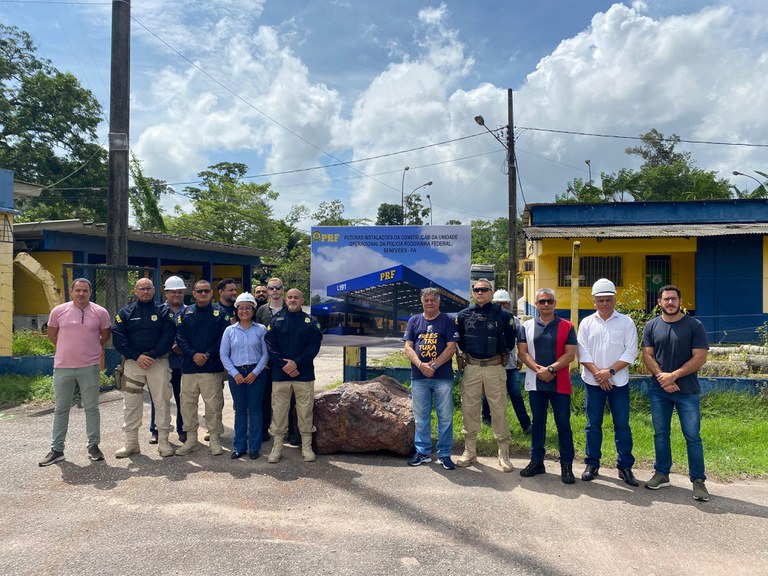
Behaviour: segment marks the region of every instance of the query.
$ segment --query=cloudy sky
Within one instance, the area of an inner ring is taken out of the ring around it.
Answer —
[[[506,215],[508,206],[503,147],[472,119],[481,113],[492,130],[507,123],[507,88],[514,90],[514,120],[520,184],[517,204],[552,201],[574,177],[589,178],[586,160],[590,160],[594,179],[625,167],[638,168],[637,160],[623,153],[635,140],[563,133],[568,132],[634,137],[653,128],[689,140],[731,143],[742,145],[685,144],[700,168],[717,171],[743,189],[757,184],[730,172],[768,171],[768,4],[763,0],[652,0],[618,3],[595,0],[486,0],[429,2],[418,0],[132,0],[131,145],[149,175],[166,180],[180,190],[210,164],[227,160],[247,163],[253,182],[270,182],[280,194],[274,215],[284,216],[292,205],[303,202],[313,209],[322,200],[342,199],[348,216],[374,218],[380,202],[399,203],[402,195],[429,181],[435,224]],[[109,108],[111,1],[0,1],[0,21],[30,32],[42,55],[60,69],[70,71]],[[175,196],[167,205],[185,204],[184,196]]]

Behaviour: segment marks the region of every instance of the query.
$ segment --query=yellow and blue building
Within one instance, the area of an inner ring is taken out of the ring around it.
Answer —
[[[747,342],[759,339],[757,331],[768,319],[768,200],[762,199],[676,202],[626,202],[583,204],[530,204],[525,207],[522,220],[526,243],[526,259],[519,264],[523,281],[523,300],[520,313],[534,314],[533,300],[537,289],[547,287],[556,292],[558,315],[569,318],[571,307],[571,271],[574,242],[579,242],[579,284],[577,305],[580,319],[593,312],[591,286],[599,278],[606,277],[617,285],[617,301],[635,309],[653,310],[658,289],[665,284],[675,284],[682,290],[684,307],[704,323],[711,342]]]

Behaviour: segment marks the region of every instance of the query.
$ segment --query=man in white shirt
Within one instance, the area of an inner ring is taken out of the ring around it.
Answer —
[[[586,435],[586,467],[581,476],[583,481],[590,481],[598,475],[601,455],[603,417],[607,400],[613,418],[615,442],[618,456],[618,476],[631,486],[639,486],[631,470],[635,460],[632,454],[632,437],[629,422],[630,399],[628,366],[634,363],[638,354],[638,338],[636,326],[630,317],[615,311],[616,289],[612,281],[602,278],[592,286],[593,301],[596,312],[581,322],[578,331],[578,355],[585,384],[587,420]]]

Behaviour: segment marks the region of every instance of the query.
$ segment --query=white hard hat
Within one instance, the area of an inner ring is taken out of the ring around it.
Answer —
[[[616,296],[616,289],[614,283],[607,279],[601,278],[594,283],[592,289],[592,296]]]
[[[500,289],[495,292],[492,299],[492,302],[511,302],[511,298],[509,294],[506,290]]]
[[[235,303],[235,307],[238,307],[242,303],[249,303],[252,307],[256,307],[256,301],[254,297],[251,293],[245,292],[237,296]]]
[[[171,290],[186,289],[186,286],[184,282],[180,277],[176,276],[171,276],[166,279],[164,286],[164,290]]]

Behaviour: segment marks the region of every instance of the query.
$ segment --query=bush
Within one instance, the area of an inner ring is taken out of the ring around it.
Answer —
[[[12,347],[12,354],[15,356],[40,356],[51,355],[55,352],[55,347],[51,341],[43,334],[36,332],[22,330],[13,332]]]

